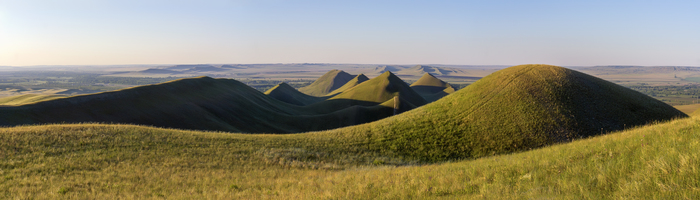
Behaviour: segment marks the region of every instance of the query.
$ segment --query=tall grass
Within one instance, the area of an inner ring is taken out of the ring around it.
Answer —
[[[517,199],[542,198],[571,199],[627,199],[632,198],[677,199],[697,199],[700,195],[700,118],[695,117],[641,127],[631,130],[520,153],[431,164],[423,164],[402,160],[398,157],[362,152],[359,147],[339,150],[334,144],[323,143],[325,139],[313,134],[283,135],[249,135],[209,132],[184,131],[124,125],[103,125],[97,124],[29,126],[0,129],[0,198],[32,198],[46,199],[67,198],[220,198],[295,199],[457,198]]]

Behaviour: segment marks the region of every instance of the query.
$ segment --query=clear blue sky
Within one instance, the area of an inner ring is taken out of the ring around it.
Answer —
[[[519,1],[478,0],[470,1],[387,1],[378,0],[322,1],[246,0],[237,1],[119,0],[102,1],[95,0],[0,0],[0,65],[20,66],[33,65],[179,64],[208,63],[357,63],[380,64],[439,64],[508,65],[534,63],[561,65],[671,65],[700,66],[700,1],[596,1]]]

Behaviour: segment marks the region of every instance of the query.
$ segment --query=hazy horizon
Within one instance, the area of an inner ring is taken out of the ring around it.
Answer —
[[[631,65],[640,66],[700,66],[700,27],[697,22],[700,17],[700,2],[688,1],[643,2],[633,1],[587,1],[583,2],[539,1],[432,1],[428,2],[374,1],[329,2],[321,1],[160,1],[94,1],[90,0],[46,1],[30,1],[2,0],[0,4],[0,66],[119,65],[205,64],[210,63],[234,64],[313,63],[344,64],[382,64],[511,65],[537,63],[567,66]]]

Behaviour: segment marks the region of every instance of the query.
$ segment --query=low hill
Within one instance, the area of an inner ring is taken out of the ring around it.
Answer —
[[[283,82],[264,92],[264,94],[281,101],[299,106],[303,106],[319,102],[324,100],[327,98],[321,97],[316,97],[307,95],[302,93],[298,91],[288,84]]]
[[[212,66],[196,66],[198,67],[193,67],[182,72],[185,72],[183,73],[201,72],[218,72],[230,70],[227,68],[223,68]]]
[[[422,77],[412,84],[411,83],[411,88],[419,94],[425,99],[429,102],[432,102],[454,92],[455,90],[450,84],[443,81],[437,78],[429,73],[425,73]]]
[[[323,96],[334,90],[339,88],[355,77],[341,70],[331,70],[309,85],[301,88],[297,91],[313,96]]]
[[[421,65],[417,65],[415,66],[407,69],[403,71],[402,72],[402,73],[413,74],[423,74],[427,73],[439,75],[451,75],[462,74],[466,73],[463,70],[454,68],[450,68],[438,67]]]
[[[373,73],[377,73],[380,74],[384,73],[388,71],[392,71],[396,72],[405,69],[405,67],[399,66],[378,66],[377,68],[376,66],[373,72]]]
[[[597,135],[658,121],[668,120],[688,116],[662,102],[632,90],[586,74],[560,67],[545,65],[522,65],[504,69],[485,77],[474,83],[452,94],[432,103],[399,115],[368,124],[340,129],[335,133],[339,136],[366,135],[376,151],[392,152],[405,157],[427,160],[443,160],[463,158],[472,158],[525,150],[573,140],[572,139]]]
[[[338,94],[351,88],[365,81],[369,80],[370,79],[363,74],[359,74],[361,75],[358,75],[339,88],[327,94],[327,96],[331,96],[337,94]]]
[[[317,109],[298,106],[282,102],[258,91],[251,87],[232,79],[215,79],[207,77],[181,79],[154,85],[141,86],[115,91],[71,97],[39,102],[27,105],[0,107],[0,126],[9,126],[27,124],[68,123],[98,122],[135,124],[184,129],[207,130],[252,133],[288,133],[324,130],[370,122],[392,115],[393,107],[382,106],[377,103],[363,103],[359,100],[347,105],[344,101],[327,101]]]
[[[380,104],[393,99],[397,95],[400,101],[407,103],[413,107],[418,107],[427,103],[421,96],[414,91],[403,80],[388,71],[377,77],[363,82],[358,85],[330,98],[330,100],[341,99],[346,99],[359,101],[372,102]]]
[[[142,73],[157,74],[178,74],[182,72],[166,69],[162,69],[150,68],[152,69],[148,69],[144,70],[138,72]]]

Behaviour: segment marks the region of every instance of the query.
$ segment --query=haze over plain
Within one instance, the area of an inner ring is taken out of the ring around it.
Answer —
[[[423,1],[249,1],[39,1],[3,0],[0,4],[0,66],[57,65],[171,64],[232,63],[328,63],[513,65],[529,63],[541,63],[565,66],[581,65],[665,65],[700,66],[700,28],[697,24],[700,3],[695,1]]]

